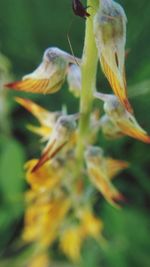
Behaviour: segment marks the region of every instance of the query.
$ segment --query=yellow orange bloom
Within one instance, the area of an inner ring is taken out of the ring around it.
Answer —
[[[21,91],[36,93],[49,94],[57,92],[61,87],[64,82],[66,76],[67,70],[69,63],[75,63],[76,59],[71,55],[55,47],[52,47],[47,49],[44,53],[43,57],[42,62],[35,71],[32,72],[32,73],[25,76],[23,78],[21,81],[14,82],[12,83],[6,84],[6,88],[7,87]]]

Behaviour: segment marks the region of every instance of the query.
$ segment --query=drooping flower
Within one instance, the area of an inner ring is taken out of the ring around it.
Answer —
[[[76,130],[77,126],[76,121],[79,116],[79,114],[75,114],[73,115],[66,115],[59,117],[53,129],[52,133],[50,137],[50,140],[46,146],[41,157],[38,162],[33,169],[33,171],[35,171],[39,168],[46,162],[54,157],[67,143],[71,143],[75,141],[76,137]]]
[[[36,93],[49,94],[57,92],[61,87],[64,82],[67,73],[68,65],[71,63],[76,63],[77,60],[78,60],[79,63],[79,59],[77,59],[75,57],[55,47],[51,47],[46,50],[43,57],[42,62],[35,71],[34,70],[31,74],[25,75],[21,81],[14,82],[12,83],[6,84],[6,87],[14,89],[21,91]]]
[[[150,137],[144,129],[140,126],[136,120],[136,118],[121,105],[120,102],[116,96],[112,95],[105,94],[99,93],[95,93],[95,97],[103,101],[104,101],[104,109],[107,115],[111,121],[115,128],[116,127],[125,135],[127,135],[134,138],[144,142],[146,143],[150,143]]]
[[[96,41],[97,46],[102,69],[108,80],[115,94],[126,109],[130,112],[132,112],[132,108],[127,97],[127,93],[125,71],[125,54],[126,32],[126,25],[127,19],[125,13],[123,9],[119,4],[112,0],[100,0],[100,8],[97,13],[95,17],[94,24],[94,29]]]
[[[124,198],[120,192],[114,187],[110,180],[109,175],[107,168],[108,168],[107,161],[103,155],[103,152],[101,148],[93,146],[89,146],[86,151],[85,154],[85,158],[87,167],[87,171],[90,179],[93,184],[102,194],[107,201],[114,206],[118,207],[119,206],[117,203],[118,201],[122,201],[125,199]]]

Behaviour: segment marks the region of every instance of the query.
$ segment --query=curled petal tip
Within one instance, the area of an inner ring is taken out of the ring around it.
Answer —
[[[17,82],[13,82],[3,85],[7,88],[14,89],[16,89],[17,85],[18,85],[19,81],[15,81]]]
[[[143,142],[150,144],[150,136],[146,135],[148,136],[143,137],[143,140],[141,139]]]
[[[120,193],[118,194],[115,196],[114,196],[112,200],[116,203],[118,207],[121,207],[124,203],[124,205],[127,204],[127,199]]]
[[[125,127],[125,125],[121,125],[120,127],[125,134],[136,139],[148,144],[150,144],[150,136],[143,130],[138,128],[134,125],[128,125],[128,123]]]

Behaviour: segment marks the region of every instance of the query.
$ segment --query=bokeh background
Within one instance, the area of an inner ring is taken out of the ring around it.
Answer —
[[[121,139],[117,141],[107,141],[100,132],[98,142],[105,150],[106,154],[130,162],[130,167],[114,180],[118,188],[123,192],[127,199],[127,203],[122,210],[116,210],[110,206],[98,196],[95,207],[96,213],[103,218],[105,226],[105,235],[109,242],[107,249],[103,250],[92,240],[88,240],[84,246],[81,267],[135,267],[150,267],[150,222],[149,217],[150,195],[150,146],[127,137]],[[23,193],[27,187],[24,178],[23,165],[26,160],[39,155],[39,139],[26,129],[26,124],[35,122],[32,116],[14,101],[15,96],[29,97],[50,110],[60,110],[66,104],[69,113],[78,111],[78,101],[68,91],[65,84],[61,91],[53,95],[44,96],[12,92],[0,89],[0,209],[0,267],[8,266],[21,267],[20,263],[14,263],[14,258],[20,258],[26,256],[19,249],[18,239],[21,233],[23,222],[24,205],[23,201],[24,197]],[[74,15],[71,8],[71,0],[0,0],[0,52],[8,58],[0,57],[0,84],[6,81],[20,79],[23,75],[31,72],[40,62],[43,52],[47,47],[56,46],[70,52],[67,36],[69,34],[74,54],[80,57],[82,53],[84,34],[84,20]],[[129,52],[126,61],[127,76],[129,92],[136,116],[141,125],[150,133],[150,39],[149,31],[150,23],[150,2],[146,0],[139,1],[135,0],[119,0],[126,11],[128,19],[127,42],[126,48]],[[111,92],[106,80],[99,68],[97,85],[98,89],[104,92]],[[55,251],[55,258],[59,260],[60,254]],[[71,263],[60,265],[56,266],[72,266]]]

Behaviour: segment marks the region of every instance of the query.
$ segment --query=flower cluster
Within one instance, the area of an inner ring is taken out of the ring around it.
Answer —
[[[79,176],[76,176],[76,170],[77,166],[75,151],[76,144],[78,141],[77,114],[73,115],[65,115],[60,112],[50,112],[30,100],[17,97],[16,101],[30,112],[36,117],[40,124],[39,126],[31,125],[27,127],[33,132],[40,135],[42,142],[48,142],[40,159],[33,159],[25,164],[26,178],[30,188],[26,194],[26,199],[27,207],[25,217],[25,225],[23,235],[24,241],[35,243],[37,251],[44,251],[45,256],[48,249],[56,240],[59,240],[59,248],[72,260],[77,262],[80,258],[80,253],[83,242],[89,235],[99,242],[102,240],[102,234],[103,224],[101,219],[94,214],[93,205],[93,191],[90,184],[85,183],[88,176],[91,182],[102,194],[109,203],[117,207],[117,202],[124,198],[112,184],[111,179],[123,169],[128,167],[128,163],[110,158],[104,156],[102,149],[98,147],[90,145],[92,141],[95,142],[96,135],[92,135],[85,151],[85,160],[87,167],[83,166]],[[91,125],[95,124],[99,125],[100,120],[96,112],[91,116]]]
[[[98,110],[93,110],[89,113],[84,114],[82,107],[78,113],[74,114],[67,114],[61,111],[51,112],[46,110],[30,100],[17,97],[16,101],[34,115],[39,122],[39,126],[28,125],[28,128],[33,132],[41,137],[41,141],[46,143],[39,159],[33,159],[26,163],[25,167],[26,173],[26,179],[30,187],[26,195],[27,208],[25,215],[25,224],[23,233],[23,237],[26,242],[32,242],[35,246],[35,253],[32,259],[31,266],[38,266],[38,262],[42,262],[43,267],[48,266],[48,248],[57,242],[59,249],[73,261],[77,261],[80,259],[81,249],[84,241],[87,237],[91,237],[100,243],[103,240],[102,235],[103,225],[102,220],[95,216],[93,196],[95,187],[109,203],[115,207],[120,207],[120,202],[124,201],[124,197],[113,184],[112,179],[122,170],[128,167],[128,163],[120,160],[105,156],[102,148],[96,146],[98,132],[102,130],[105,136],[111,139],[116,139],[126,135],[146,143],[150,143],[150,138],[137,122],[134,115],[133,109],[127,97],[127,89],[125,71],[125,66],[126,16],[122,7],[112,0],[101,0],[97,10],[86,18],[87,28],[89,23],[93,35],[87,40],[86,45],[94,37],[92,41],[93,47],[98,55],[102,69],[115,95],[98,93],[93,85],[95,81],[91,81],[86,90],[92,91],[92,102],[94,97],[104,101],[104,115],[100,116]],[[85,68],[88,56],[85,49],[81,60],[57,48],[52,47],[47,49],[44,53],[42,62],[35,71],[23,77],[21,81],[10,83],[5,86],[22,91],[36,93],[51,94],[59,90],[67,78],[69,90],[82,101],[84,97],[84,76],[87,80],[90,73],[85,73]],[[78,157],[79,153],[76,153],[76,149],[81,140],[81,136],[84,136],[81,152],[80,161]],[[82,135],[82,125],[86,125],[89,130]],[[87,105],[92,103],[87,98]],[[94,6],[94,1],[90,1]],[[90,182],[86,181],[88,177]]]

